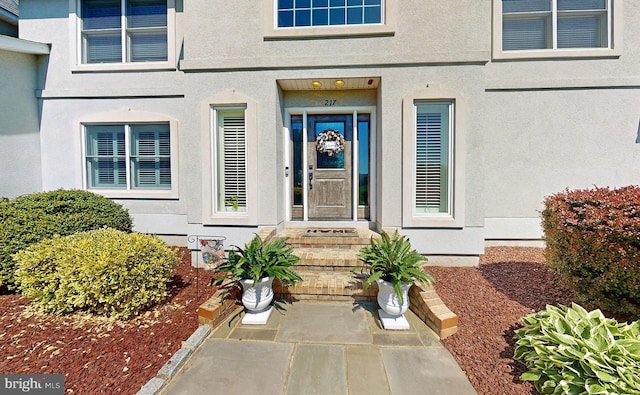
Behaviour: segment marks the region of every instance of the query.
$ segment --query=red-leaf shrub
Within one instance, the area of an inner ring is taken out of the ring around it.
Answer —
[[[542,221],[547,245],[545,252],[547,265],[562,278],[566,285],[575,291],[585,302],[611,312],[640,317],[640,187],[629,186],[618,189],[600,188],[582,190],[566,191],[547,197],[542,215]]]

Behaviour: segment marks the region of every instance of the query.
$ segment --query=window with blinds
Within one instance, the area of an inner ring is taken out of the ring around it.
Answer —
[[[502,49],[506,51],[521,50],[581,48],[611,48],[611,29],[610,16],[612,8],[612,0],[502,0]]]
[[[245,212],[247,205],[247,168],[245,108],[215,108],[217,120],[215,160],[216,172],[216,211],[236,212]]]
[[[452,102],[428,102],[416,101],[415,106],[415,131],[416,135],[415,144],[415,212],[419,214],[442,213],[450,213],[450,198],[451,150],[450,143],[451,139],[450,122]]]
[[[86,146],[85,151],[86,157],[87,186],[91,189],[171,189],[171,152],[169,123],[153,124],[86,125]]]
[[[164,61],[168,60],[167,13],[167,0],[81,0],[82,34],[82,62],[86,64]]]

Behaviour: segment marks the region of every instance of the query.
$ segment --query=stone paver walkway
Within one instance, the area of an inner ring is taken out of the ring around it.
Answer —
[[[387,331],[381,328],[376,307],[372,304],[301,302],[281,305],[286,310],[273,312],[268,323],[262,326],[241,324],[242,313],[233,315],[212,332],[163,391],[163,395],[211,394],[302,395],[320,394],[335,395],[416,394],[463,395],[476,393],[463,372],[432,331],[410,311],[405,314],[412,328],[406,331]]]

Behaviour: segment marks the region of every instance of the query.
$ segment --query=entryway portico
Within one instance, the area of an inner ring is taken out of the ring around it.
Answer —
[[[375,202],[376,180],[375,163],[376,143],[377,89],[380,81],[379,77],[278,80],[278,85],[282,89],[284,144],[284,190],[287,223],[292,226],[307,225],[313,222],[344,222],[365,227],[375,220]]]

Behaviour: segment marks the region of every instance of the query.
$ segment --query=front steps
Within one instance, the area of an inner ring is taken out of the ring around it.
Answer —
[[[265,242],[273,238],[288,237],[288,244],[294,248],[294,253],[301,258],[296,270],[303,280],[292,286],[283,286],[276,280],[272,286],[277,300],[294,302],[300,300],[358,302],[375,302],[378,291],[376,283],[367,288],[363,287],[368,271],[362,268],[363,264],[358,257],[359,249],[370,244],[370,238],[380,235],[367,229],[351,229],[345,228],[331,229],[313,228],[309,230],[302,228],[288,228],[276,234],[275,229],[263,229],[259,234]],[[414,285],[410,290],[411,310],[434,330],[442,339],[457,332],[457,316],[444,305],[433,288]],[[199,308],[199,320],[201,324],[208,324],[214,327],[239,305],[226,301],[221,304],[218,292],[213,297]]]

